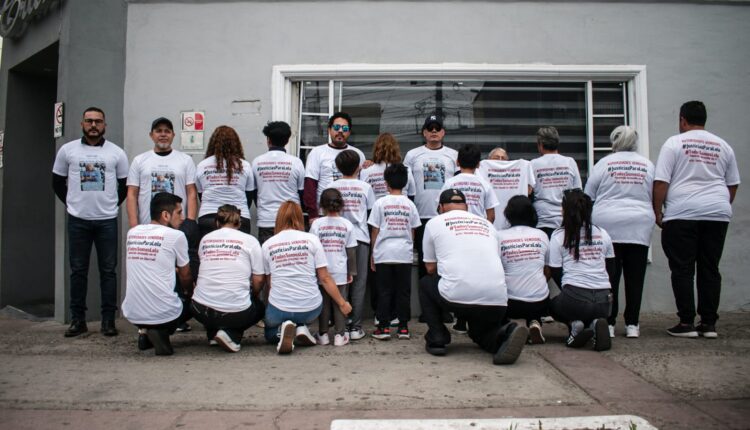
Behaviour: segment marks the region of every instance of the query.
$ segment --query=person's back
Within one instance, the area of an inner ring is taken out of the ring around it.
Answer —
[[[233,204],[240,209],[242,218],[250,219],[250,213],[245,193],[255,189],[254,179],[250,163],[243,159],[239,160],[241,169],[235,167],[231,180],[227,176],[226,160],[223,161],[223,166],[217,166],[216,156],[212,155],[201,161],[196,168],[196,187],[201,196],[201,204],[199,212],[199,217],[209,214],[215,214],[219,207],[225,204]]]
[[[502,213],[511,197],[518,195],[528,195],[529,189],[534,187],[535,183],[534,175],[530,162],[524,159],[512,160],[486,160],[482,160],[476,173],[491,185],[496,197],[498,204],[494,222],[495,227],[498,231],[509,227],[507,221]]]
[[[581,188],[581,180],[577,165],[573,158],[557,154],[546,154],[530,161],[534,174],[536,183],[533,190],[534,198],[533,203],[539,218],[538,228],[556,228],[560,226],[562,218],[560,210],[564,190],[577,188]]]
[[[675,219],[691,220],[730,221],[732,214],[729,192],[727,186],[739,183],[739,176],[733,150],[723,139],[705,130],[690,130],[681,134],[673,136],[662,147],[657,164],[655,178],[669,183],[669,190],[667,194],[663,222]]]
[[[304,167],[300,159],[281,150],[271,150],[254,159],[251,164],[258,192],[257,197],[257,218],[258,226],[266,228],[273,228],[278,208],[284,201],[291,201],[300,204],[299,191],[303,190],[305,172]]]
[[[606,259],[614,257],[614,253],[610,236],[605,230],[596,226],[592,226],[591,241],[585,239],[585,229],[581,228],[580,232],[579,259],[575,258],[572,251],[564,246],[565,229],[561,228],[554,231],[550,240],[550,249],[549,266],[562,268],[562,282],[563,286],[571,285],[579,288],[609,290],[610,286],[608,274],[606,268]]]
[[[307,310],[321,305],[322,298],[318,288],[316,269],[327,265],[321,243],[315,235],[301,231],[289,229],[280,232],[266,241],[262,247],[264,259],[264,269],[266,274],[271,276],[272,287],[269,296],[269,303],[282,310],[291,312],[299,310]]]
[[[388,195],[388,189],[383,174],[388,165],[388,164],[384,162],[382,163],[375,163],[361,171],[359,175],[359,179],[369,184],[372,188],[376,200]],[[407,186],[402,190],[402,194],[406,195],[413,198],[416,192],[416,187],[411,169],[407,165],[408,175]]]
[[[462,191],[466,197],[469,212],[483,218],[487,218],[487,211],[498,207],[499,203],[492,189],[492,187],[487,180],[480,176],[472,173],[460,173],[447,180],[442,190],[449,189],[457,189]]]
[[[328,270],[337,285],[342,285],[347,284],[347,248],[356,247],[356,240],[354,237],[354,225],[344,217],[338,216],[324,216],[316,219],[312,224],[310,228],[310,233],[318,237],[323,247],[328,264]]]
[[[544,272],[549,244],[549,240],[544,232],[538,229],[523,225],[517,225],[497,232],[500,242],[500,250],[502,265],[504,270],[508,296],[509,299],[533,302],[544,300],[550,293]]]

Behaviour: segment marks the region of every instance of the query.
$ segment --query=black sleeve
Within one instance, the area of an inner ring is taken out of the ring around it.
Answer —
[[[127,196],[127,188],[126,181],[127,183],[127,178],[121,178],[117,179],[117,181],[118,186],[117,190],[118,196],[118,206],[120,205],[126,200]]]
[[[253,203],[255,203],[257,207],[257,190],[253,190],[251,191],[246,191],[246,197],[248,208],[249,209],[251,208]]]
[[[198,196],[199,201],[202,201],[202,193],[197,193],[197,198]]]
[[[54,173],[52,175],[52,186],[55,193],[59,200],[65,205],[66,205],[67,194],[68,190],[67,183],[67,177],[58,175]]]
[[[551,278],[553,279],[560,289],[562,289],[562,278],[563,272],[562,267],[550,267],[551,273]]]
[[[298,193],[301,204],[304,200],[304,190],[298,190]]]

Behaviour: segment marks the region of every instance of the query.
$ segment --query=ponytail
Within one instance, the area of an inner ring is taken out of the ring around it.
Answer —
[[[584,228],[584,242],[591,242],[592,238],[592,230],[591,215],[593,206],[590,197],[584,193],[581,189],[571,189],[564,191],[562,204],[563,214],[562,226],[565,233],[564,235],[563,246],[569,250],[573,249],[573,254],[576,261],[580,259],[581,229]]]

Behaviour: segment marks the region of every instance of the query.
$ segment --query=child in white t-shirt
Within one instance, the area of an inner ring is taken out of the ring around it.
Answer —
[[[481,159],[481,149],[476,145],[472,144],[462,145],[458,152],[457,162],[460,170],[460,173],[447,180],[442,188],[443,191],[449,189],[458,189],[462,191],[465,196],[469,212],[487,219],[494,224],[495,214],[495,208],[500,205],[490,182],[475,173],[479,166]],[[437,206],[439,198],[434,201]]]
[[[395,312],[399,321],[398,337],[402,339],[410,339],[408,324],[410,318],[411,268],[413,261],[413,252],[414,230],[421,225],[418,211],[413,202],[402,194],[402,189],[406,186],[408,178],[407,167],[400,163],[387,166],[384,175],[389,194],[376,201],[367,223],[372,226],[371,239],[373,250],[370,266],[376,274],[376,285],[378,296],[376,315],[378,320],[378,326],[373,335],[376,339],[385,340],[391,339],[389,322],[393,313],[392,296],[396,295]]]
[[[309,232],[318,237],[323,247],[327,260],[329,273],[338,287],[341,296],[348,297],[348,285],[356,274],[355,253],[357,242],[354,236],[354,225],[340,215],[345,203],[340,192],[332,187],[323,191],[319,205],[325,215],[313,221]],[[331,316],[333,316],[335,332],[334,341],[334,346],[342,346],[349,343],[349,334],[346,324],[347,319],[325,291],[321,287],[321,293],[323,297],[323,306],[318,320],[319,330],[316,337],[319,345],[326,345],[330,343],[328,333]]]
[[[358,179],[360,168],[360,158],[358,153],[353,150],[348,149],[340,152],[334,160],[336,166],[343,176],[331,183],[329,187],[339,190],[343,199],[342,217],[350,221],[354,227],[353,235],[356,245],[356,254],[355,258],[357,275],[351,284],[349,293],[353,310],[351,316],[351,321],[348,331],[351,340],[357,340],[362,338],[366,335],[362,329],[362,317],[368,272],[368,264],[370,249],[370,236],[367,221],[368,213],[372,208],[376,199],[372,187],[367,183]]]

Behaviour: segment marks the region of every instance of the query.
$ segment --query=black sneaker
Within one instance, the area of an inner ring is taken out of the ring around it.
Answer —
[[[572,330],[566,342],[566,346],[573,348],[580,348],[586,345],[591,338],[594,337],[594,331],[589,328],[581,329],[577,331],[575,335],[572,334]]]
[[[143,351],[146,350],[153,348],[154,346],[149,339],[146,333],[146,330],[139,330],[138,340],[137,345],[139,350]]]
[[[698,335],[703,337],[713,339],[718,337],[715,327],[715,325],[711,324],[706,324],[701,322],[696,326],[696,330]]]
[[[103,320],[101,323],[101,333],[105,336],[117,336],[119,333],[115,325],[115,321],[113,320]]]
[[[178,326],[176,330],[176,332],[189,332],[193,329],[192,328],[187,322],[184,322]]]
[[[692,324],[686,324],[680,323],[671,328],[667,329],[668,334],[672,336],[686,338],[697,338],[699,335],[695,328]]]
[[[591,325],[594,336],[593,335],[594,342],[593,349],[596,351],[605,351],[611,349],[611,340],[609,332],[609,326],[607,320],[603,318],[598,318],[593,321]]]
[[[408,327],[400,327],[398,330],[397,334],[399,339],[410,339],[410,333]]]
[[[164,329],[147,329],[146,332],[149,341],[151,342],[155,349],[155,355],[172,355],[174,352],[170,341],[168,332]]]
[[[66,337],[75,337],[87,332],[88,330],[86,322],[82,320],[72,320],[70,325],[63,335]]]
[[[430,354],[434,356],[442,356],[446,355],[446,346],[444,345],[431,345],[427,343],[425,345],[425,350]]]
[[[499,365],[512,364],[518,359],[526,343],[529,333],[528,328],[524,325],[515,325],[505,340],[500,346],[493,358],[493,364]]]

